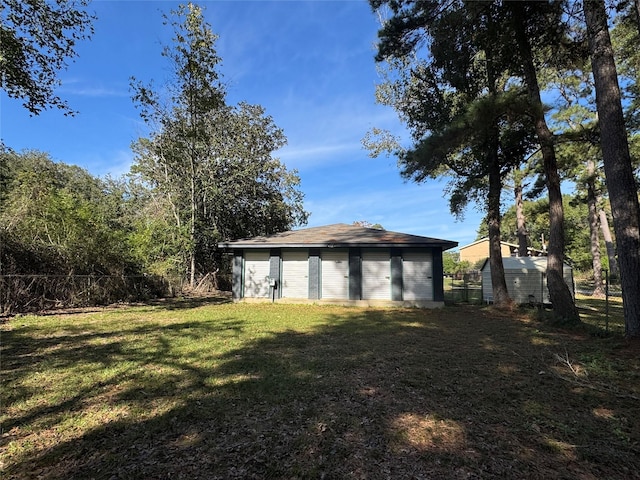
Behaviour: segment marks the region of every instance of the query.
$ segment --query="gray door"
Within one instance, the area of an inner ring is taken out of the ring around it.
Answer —
[[[268,277],[270,272],[270,251],[246,251],[244,255],[244,297],[255,298],[268,297],[270,292]]]
[[[390,254],[388,249],[362,250],[362,295],[363,299],[391,300],[391,277]]]
[[[348,299],[349,264],[348,251],[344,250],[323,250],[321,253],[321,286],[322,284],[321,298],[326,299]]]
[[[281,291],[282,297],[291,298],[299,298],[304,299],[308,298],[309,284],[309,273],[308,250],[282,250],[282,274]]]
[[[422,251],[424,252],[404,252],[403,257],[403,300],[433,300],[433,265],[431,252]]]

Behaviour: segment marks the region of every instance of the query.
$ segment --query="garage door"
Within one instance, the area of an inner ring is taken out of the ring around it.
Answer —
[[[269,263],[270,255],[269,251],[247,251],[244,255],[244,297],[256,298],[257,297],[268,297],[270,292],[268,278],[270,270]]]
[[[387,300],[391,299],[391,286],[390,255],[386,248],[381,250],[362,250],[362,295],[363,299],[374,299]]]
[[[403,255],[403,300],[433,300],[433,267],[432,256],[430,252],[405,252]]]
[[[349,264],[348,251],[332,250],[326,250],[321,252],[321,286],[322,284],[321,298],[328,299],[348,299]]]
[[[282,297],[293,298],[308,298],[309,282],[308,276],[309,272],[308,251],[292,250],[291,251],[283,250],[282,253],[282,292],[281,290]]]

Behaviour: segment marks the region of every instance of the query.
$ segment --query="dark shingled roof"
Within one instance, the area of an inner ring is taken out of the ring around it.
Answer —
[[[335,224],[326,226],[309,228],[284,232],[269,236],[257,237],[229,242],[222,242],[220,246],[227,249],[278,248],[291,247],[307,247],[316,248],[327,247],[331,248],[356,247],[440,247],[444,250],[456,247],[457,242],[376,229],[344,224]]]

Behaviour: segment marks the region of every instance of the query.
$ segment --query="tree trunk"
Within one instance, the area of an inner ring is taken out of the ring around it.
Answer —
[[[592,295],[596,297],[600,297],[604,295],[604,289],[602,279],[602,269],[600,252],[599,229],[599,221],[597,211],[596,195],[594,182],[595,174],[595,163],[592,159],[587,162],[587,193],[588,219],[590,231],[590,244],[592,259],[594,286]]]
[[[551,301],[554,311],[554,315],[558,320],[568,323],[576,323],[580,322],[579,314],[572,295],[563,277],[564,260],[564,212],[562,202],[562,197],[552,132],[548,128],[545,118],[531,46],[525,28],[523,7],[521,2],[511,3],[514,14],[514,25],[516,39],[521,57],[524,77],[532,110],[536,133],[541,149],[549,199],[550,232],[548,248],[547,269],[547,284]]]
[[[193,290],[195,286],[196,256],[195,252],[196,250],[196,212],[195,183],[195,169],[193,159],[191,168],[192,172],[191,177],[191,200],[190,237],[190,286]]]
[[[528,252],[527,243],[527,234],[523,202],[523,186],[518,173],[516,173],[515,180],[514,195],[515,193],[516,221],[516,233],[518,241],[518,256],[523,257],[527,256]]]
[[[500,215],[500,194],[494,191],[490,188],[488,202],[488,215],[487,215],[489,239],[489,246],[492,288],[492,292],[495,305],[504,306],[511,304],[511,299],[508,292],[505,278],[504,267],[501,250]],[[490,184],[496,181],[490,177]],[[497,184],[501,184],[499,178]]]
[[[490,167],[489,178],[488,207],[487,220],[488,224],[489,244],[489,258],[491,270],[492,292],[495,305],[502,306],[506,306],[511,304],[511,299],[508,292],[505,278],[504,267],[501,250],[501,235],[500,224],[501,220],[500,209],[500,200],[502,184],[496,151]]]
[[[489,189],[487,203],[487,215],[489,239],[489,260],[491,269],[492,293],[495,305],[504,307],[510,305],[512,302],[507,289],[502,256],[501,241],[501,223],[500,200],[502,189],[502,179],[499,152],[500,144],[498,118],[487,120],[491,122],[488,149],[488,171]],[[492,51],[490,46],[486,46],[485,53],[487,60],[487,82],[489,90],[494,100],[497,98],[496,83],[496,74],[493,67]],[[488,24],[493,27],[493,19],[489,13]]]
[[[615,63],[609,33],[605,5],[603,0],[584,0],[583,4],[592,63],[601,136],[601,145],[603,156],[605,173],[611,206],[615,232],[621,281],[626,336],[640,338],[640,206],[638,202],[638,188],[634,177],[628,145]]]
[[[598,211],[599,221],[605,243],[609,264],[610,278],[619,278],[619,271],[616,257],[615,248],[612,237],[607,215],[604,209],[600,208]],[[601,203],[599,199],[598,204]]]

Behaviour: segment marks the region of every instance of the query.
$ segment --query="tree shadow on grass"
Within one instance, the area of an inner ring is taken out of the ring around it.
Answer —
[[[29,314],[42,317],[56,316],[61,315],[84,315],[92,313],[103,313],[110,310],[127,309],[134,307],[141,308],[148,307],[152,309],[179,310],[186,310],[205,306],[209,306],[225,304],[234,302],[230,292],[213,292],[205,294],[169,297],[150,299],[143,302],[127,302],[102,305],[54,308],[30,313]],[[15,315],[0,315],[0,321],[9,319]]]
[[[180,310],[191,309],[200,307],[232,303],[231,292],[216,292],[211,294],[191,296],[170,297],[148,301],[147,304],[156,307],[160,307],[169,310]]]
[[[199,345],[187,356],[174,346],[191,338],[229,335],[230,340],[244,334],[242,317],[211,321],[178,323],[161,332],[143,329],[135,333],[157,337],[139,350],[116,335],[101,337],[102,349],[84,351],[85,362],[118,370],[102,384],[86,385],[61,402],[13,420],[9,425],[39,424],[53,431],[69,415],[83,415],[99,406],[122,413],[71,438],[32,450],[28,456],[6,456],[6,478],[147,478],[223,479],[242,478],[632,478],[640,472],[633,422],[640,412],[637,402],[567,382],[552,374],[549,354],[584,341],[538,330],[536,325],[503,317],[489,309],[455,308],[438,311],[326,309],[326,321],[312,332],[292,329],[252,340],[238,347],[216,352]],[[13,375],[26,375],[41,362],[79,362],[78,337],[61,340],[59,348],[25,366],[17,365]],[[42,351],[52,346],[34,343],[31,348]]]

